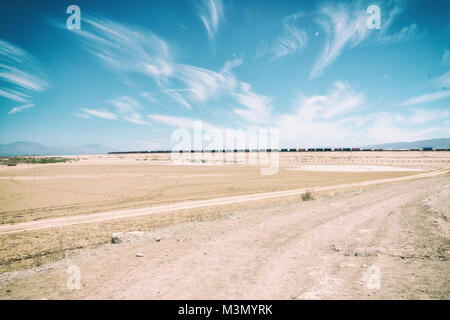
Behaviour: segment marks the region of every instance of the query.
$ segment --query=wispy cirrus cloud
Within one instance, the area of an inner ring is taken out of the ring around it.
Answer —
[[[214,41],[217,31],[218,33],[220,22],[224,19],[223,4],[221,0],[203,0],[199,10],[199,15],[201,20],[204,25],[210,39]]]
[[[27,109],[33,108],[34,106],[34,104],[28,104],[24,105],[12,108],[8,113],[9,114],[14,114],[18,112],[21,112]]]
[[[149,123],[144,120],[143,116],[141,115],[140,110],[143,110],[143,107],[139,101],[133,98],[127,96],[123,96],[106,102],[106,103],[110,103],[117,111],[121,118],[125,121],[137,124],[145,125]]]
[[[438,91],[433,93],[425,94],[418,96],[412,97],[400,103],[400,105],[405,106],[427,103],[428,103],[444,99],[450,97],[450,91]]]
[[[243,64],[243,59],[241,58],[235,58],[237,59],[227,60],[225,63],[221,71],[221,73],[223,73],[228,72],[237,67]]]
[[[29,96],[25,94],[14,90],[9,89],[0,89],[0,96],[2,96],[8,99],[15,101],[24,103],[28,101]]]
[[[383,14],[382,17],[382,23],[381,28],[377,34],[375,38],[375,44],[380,45],[385,45],[394,44],[411,41],[422,36],[417,25],[413,23],[407,26],[402,27],[399,31],[390,34],[390,32],[395,21],[396,17],[402,14],[404,10],[405,2],[403,1],[385,1],[380,3],[381,9],[384,15],[388,14],[387,15],[387,19],[383,19]]]
[[[334,62],[337,57],[341,54],[344,49],[356,47],[368,35],[368,31],[366,24],[367,17],[365,11],[362,7],[356,6],[352,8],[341,3],[337,4],[324,6],[319,9],[319,15],[316,21],[324,30],[327,36],[323,51],[315,63],[310,74],[310,78],[315,78],[321,75],[325,69]]]
[[[186,89],[176,90],[178,89],[168,89],[164,91],[167,94],[173,99],[179,103],[184,106],[188,109],[191,109],[191,106],[186,100],[180,92],[186,91]]]
[[[321,3],[316,10],[289,15],[283,19],[283,32],[272,42],[262,41],[257,50],[256,58],[269,55],[271,59],[277,59],[286,56],[306,47],[308,40],[308,34],[305,29],[299,29],[297,20],[313,19],[314,23],[323,29],[325,42],[322,51],[318,56],[310,72],[310,78],[317,78],[345,51],[356,47],[367,39],[372,38],[371,45],[386,45],[415,40],[420,36],[419,29],[415,23],[405,26],[397,32],[391,33],[392,27],[397,16],[403,12],[404,2],[382,1],[377,2],[383,13],[381,30],[369,30],[367,26],[367,4],[360,1],[350,1],[334,3],[330,2]],[[316,31],[313,36],[317,37],[320,33]]]
[[[76,35],[80,37],[89,52],[107,65],[119,71],[141,73],[153,77],[159,82],[164,81],[173,71],[171,67],[171,57],[169,53],[168,44],[163,40],[152,32],[135,26],[131,27],[100,16],[92,16],[85,14],[83,18],[83,29],[77,30]],[[64,29],[66,25],[51,23],[57,27]]]
[[[283,19],[283,31],[282,35],[278,36],[276,40],[269,44],[262,42],[258,48],[256,56],[258,58],[268,54],[270,55],[272,59],[277,59],[287,55],[293,54],[293,53],[306,47],[308,38],[306,31],[297,27],[296,23],[299,18],[303,17],[303,13],[296,13],[288,16]]]
[[[272,104],[272,98],[262,95],[257,94],[252,91],[250,84],[242,82],[240,85],[240,92],[236,92],[235,95],[237,101],[246,108],[235,108],[233,111],[247,121],[253,123],[267,123],[270,119],[271,112],[273,108]]]
[[[186,90],[185,91],[186,95],[191,99],[197,102],[204,102],[212,98],[231,92],[236,86],[238,81],[232,73],[228,72],[219,72],[199,67],[183,64],[174,64],[174,77],[183,84]]]
[[[396,44],[398,43],[411,41],[417,38],[418,38],[419,34],[418,28],[416,24],[415,25],[414,23],[410,25],[402,28],[401,30],[396,33],[383,35],[384,34],[380,35],[376,41],[377,44],[381,45]]]
[[[0,39],[0,82],[2,86],[0,90],[0,96],[13,101],[22,103],[26,103],[26,105],[15,107],[8,114],[13,114],[26,109],[31,108],[26,106],[34,105],[31,103],[36,94],[40,93],[50,88],[50,84],[45,73],[41,70],[37,61],[31,54],[20,48],[4,40]]]
[[[117,120],[117,116],[113,113],[104,109],[99,110],[95,109],[82,108],[81,110],[86,114],[92,116],[104,119],[115,120]]]
[[[99,118],[111,120],[121,120],[132,123],[137,124],[143,125],[147,125],[148,123],[144,118],[141,113],[143,107],[141,103],[136,99],[131,97],[125,96],[120,97],[100,102],[99,104],[106,106],[100,109],[85,108],[81,108],[82,113],[75,113],[76,116],[80,118],[89,118],[90,116],[94,116]],[[112,107],[115,111],[110,111]],[[107,110],[107,106],[109,107]]]
[[[220,71],[216,71],[196,66],[175,62],[169,46],[165,41],[150,31],[124,25],[102,17],[93,17],[85,15],[85,26],[79,34],[83,40],[89,52],[114,69],[129,75],[136,74],[144,75],[155,79],[160,91],[187,109],[191,109],[194,104],[202,104],[222,98],[232,99],[244,108],[237,108],[235,114],[240,116],[247,121],[262,121],[263,117],[250,117],[250,112],[258,112],[266,118],[271,109],[266,104],[259,104],[257,108],[255,103],[248,101],[257,101],[258,97],[262,100],[266,99],[263,95],[259,95],[241,81],[232,73],[232,69],[244,63],[242,58],[225,62],[224,66]],[[144,122],[136,113],[127,118],[136,123]]]
[[[382,20],[381,26],[381,30],[369,30],[366,25],[368,16],[366,12],[366,8],[360,0],[347,3],[329,4],[322,5],[316,13],[317,17],[316,22],[325,32],[327,36],[325,42],[324,48],[322,53],[316,61],[310,73],[311,78],[319,77],[324,71],[328,67],[346,50],[354,48],[367,39],[372,38],[371,44],[376,45],[385,45],[394,44],[402,42],[412,41],[420,36],[419,30],[415,22],[408,26],[404,27],[398,32],[391,33],[392,26],[396,17],[403,12],[403,2],[382,1],[378,3],[384,15],[388,16],[387,20]]]
[[[435,79],[434,80],[433,82],[437,85],[444,88],[446,87],[450,87],[450,71],[449,71]]]
[[[450,65],[450,50],[446,49],[445,48],[442,58],[441,63],[444,65]]]

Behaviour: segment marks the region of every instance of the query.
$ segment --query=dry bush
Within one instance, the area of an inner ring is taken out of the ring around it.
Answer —
[[[302,201],[307,201],[312,200],[314,199],[311,192],[308,191],[306,192],[305,193],[301,195]]]

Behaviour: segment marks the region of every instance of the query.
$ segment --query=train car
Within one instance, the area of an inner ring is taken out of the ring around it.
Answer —
[[[308,148],[307,151],[309,152],[313,152],[316,150],[313,148]]]
[[[290,151],[288,152],[294,152],[298,151],[294,148],[292,148],[288,150]]]
[[[343,151],[343,148],[334,148],[333,151]]]
[[[433,151],[433,148],[431,147],[426,147],[422,148],[422,151]]]
[[[360,148],[351,148],[351,151],[361,151]]]
[[[296,150],[300,152],[304,152],[307,150],[303,148],[299,148],[299,149]]]
[[[328,152],[333,150],[330,148],[323,148],[325,149],[323,150]]]

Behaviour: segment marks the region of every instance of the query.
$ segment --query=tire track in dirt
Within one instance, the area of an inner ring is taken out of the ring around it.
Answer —
[[[441,175],[447,173],[446,169],[402,177],[376,180],[319,187],[314,187],[272,192],[217,198],[204,200],[188,201],[173,204],[144,208],[114,211],[68,217],[62,217],[51,219],[40,220],[0,226],[0,234],[7,234],[25,231],[38,230],[56,227],[96,222],[147,215],[151,214],[175,211],[180,210],[223,205],[276,198],[287,196],[299,195],[307,191],[317,192],[357,187],[367,186],[384,183],[391,183],[431,177]]]

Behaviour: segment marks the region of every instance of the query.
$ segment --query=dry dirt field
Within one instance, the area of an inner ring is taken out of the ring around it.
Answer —
[[[350,299],[391,298],[407,299],[416,298],[450,299],[450,230],[450,152],[299,152],[280,154],[280,172],[271,176],[260,175],[260,166],[238,163],[220,165],[211,161],[193,161],[174,166],[168,154],[142,154],[71,156],[69,162],[50,164],[23,164],[13,167],[0,166],[0,299],[112,298],[116,299],[139,298],[165,299],[190,298],[261,298],[294,299],[346,298]],[[66,285],[69,274],[65,271],[74,264],[81,270],[81,289],[70,291]],[[129,234],[129,239],[119,244],[110,244],[112,232],[142,232]],[[373,271],[380,273],[381,285],[376,288],[367,288]],[[309,189],[314,199],[303,202],[301,195]]]

